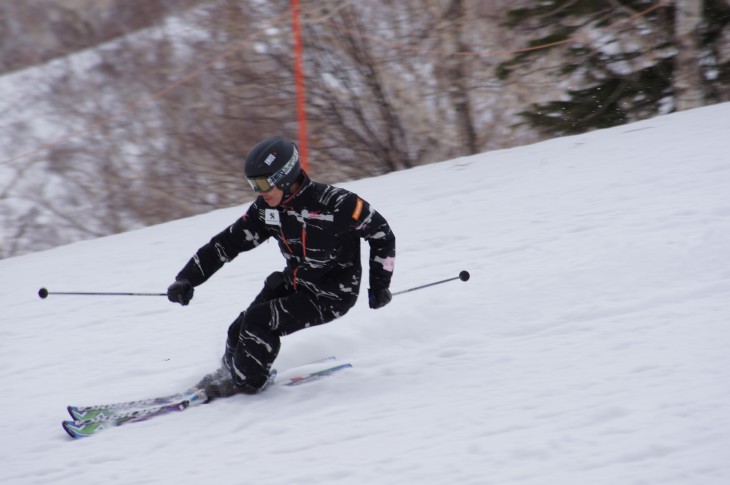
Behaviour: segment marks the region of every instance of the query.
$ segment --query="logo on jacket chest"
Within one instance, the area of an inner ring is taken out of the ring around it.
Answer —
[[[265,209],[265,223],[268,225],[273,225],[280,226],[280,219],[279,212],[274,209]]]

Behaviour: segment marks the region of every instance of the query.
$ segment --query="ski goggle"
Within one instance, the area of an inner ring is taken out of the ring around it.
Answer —
[[[265,177],[257,177],[253,178],[245,178],[256,193],[267,193],[271,191],[276,186],[269,182],[269,178]]]
[[[273,174],[267,177],[266,176],[254,177],[247,177],[246,179],[256,193],[266,193],[271,191],[276,185],[278,183],[288,175],[299,160],[299,156],[298,151],[295,146],[292,156],[288,162]]]

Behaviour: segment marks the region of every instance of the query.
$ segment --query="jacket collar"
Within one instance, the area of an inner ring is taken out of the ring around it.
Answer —
[[[280,206],[284,208],[296,208],[302,200],[302,195],[312,186],[312,182],[306,172],[302,171],[303,176],[301,181],[301,185],[296,193],[290,196],[281,202]]]

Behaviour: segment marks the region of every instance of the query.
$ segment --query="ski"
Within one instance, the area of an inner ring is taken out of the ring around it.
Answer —
[[[315,372],[310,373],[304,376],[298,377],[292,377],[283,385],[288,386],[295,386],[317,380],[330,375],[347,368],[351,368],[352,364],[346,363],[332,367]]]
[[[207,397],[202,389],[187,398],[175,402],[143,408],[129,410],[115,414],[100,414],[91,419],[68,421],[63,421],[62,425],[64,430],[73,438],[79,438],[88,437],[106,429],[120,426],[127,423],[138,422],[147,420],[153,417],[178,411],[182,411],[190,407],[202,404],[207,402]]]
[[[63,429],[73,438],[89,437],[103,430],[129,423],[144,421],[157,416],[180,411],[209,402],[204,390],[193,387],[181,393],[158,398],[103,405],[80,407],[69,406],[68,410],[74,420],[67,420],[62,422]],[[311,372],[306,372],[287,379],[280,384],[275,381],[276,371],[272,373],[272,385],[296,386],[323,378],[345,369],[353,367],[348,362]],[[313,364],[325,362],[335,358],[328,358],[300,366],[304,367]],[[77,413],[83,418],[77,418]]]
[[[80,407],[68,405],[67,410],[73,419],[79,421],[84,421],[91,420],[99,416],[119,414],[129,410],[143,409],[158,406],[163,406],[184,400],[186,396],[193,394],[197,389],[191,388],[183,392],[162,397],[149,399],[108,404],[106,405],[84,406]]]
[[[67,410],[71,417],[76,421],[85,421],[92,420],[101,416],[108,416],[122,414],[128,411],[163,406],[170,404],[176,404],[184,401],[204,387],[202,379],[198,384],[185,390],[180,393],[173,394],[162,397],[114,403],[88,406],[67,406]],[[214,373],[209,375],[212,379],[219,377],[223,377],[225,370],[221,368]]]
[[[77,421],[90,420],[102,415],[111,415],[118,414],[126,410],[130,410],[178,403],[185,400],[189,396],[193,394],[200,389],[200,383],[181,392],[161,397],[155,398],[87,406],[75,406],[71,405],[67,406],[67,411],[72,418]],[[296,366],[294,369],[311,365],[323,363],[336,360],[336,356],[329,356],[324,358]]]

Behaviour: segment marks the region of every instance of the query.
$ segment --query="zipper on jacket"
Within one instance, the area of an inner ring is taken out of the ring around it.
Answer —
[[[307,256],[306,253],[307,253],[306,246],[306,223],[303,223],[302,230],[302,245],[303,257],[306,261]]]
[[[301,235],[302,244],[302,248],[303,258],[306,259],[306,223],[303,223]],[[282,240],[287,248],[290,254],[294,257],[294,253],[292,249],[285,236],[282,228],[280,228],[280,233]],[[297,277],[298,267],[294,269],[293,278],[293,284],[295,290],[297,286]]]

